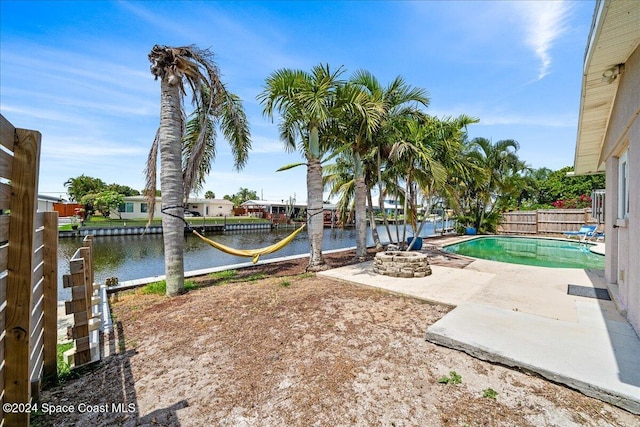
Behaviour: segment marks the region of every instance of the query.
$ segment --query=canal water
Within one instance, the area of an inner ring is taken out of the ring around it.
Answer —
[[[117,277],[120,282],[164,274],[164,259],[162,234],[149,235],[101,236],[94,237],[94,270],[96,283],[103,283],[107,277]],[[250,258],[239,257],[227,254],[212,247],[193,235],[186,235],[185,240],[185,252],[184,257],[185,271],[196,270],[248,262]],[[228,246],[239,249],[261,248],[276,243],[294,230],[287,230],[232,232],[210,234],[206,237]],[[62,288],[62,276],[69,273],[69,261],[73,254],[82,244],[82,238],[60,238],[59,242],[58,255],[58,273],[59,277],[58,300],[70,299],[70,290]],[[355,246],[356,231],[352,229],[324,229],[323,250],[341,249]],[[260,260],[309,253],[308,233],[303,229],[292,242],[277,252],[262,256]],[[434,235],[434,224],[426,223],[421,234],[423,237]],[[385,243],[390,241],[383,226],[377,226],[381,241]],[[373,242],[370,231],[367,244],[372,246]],[[393,233],[395,228],[391,227]]]

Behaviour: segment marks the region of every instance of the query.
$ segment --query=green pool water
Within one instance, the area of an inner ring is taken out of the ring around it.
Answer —
[[[605,257],[589,251],[589,244],[559,240],[516,237],[480,237],[474,239],[444,247],[446,251],[471,257],[510,263],[536,266],[560,268],[604,269]]]

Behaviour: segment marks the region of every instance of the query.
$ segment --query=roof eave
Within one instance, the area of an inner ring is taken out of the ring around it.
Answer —
[[[584,60],[582,87],[574,163],[574,170],[577,175],[603,173],[606,167],[602,152],[606,134],[620,79],[618,75],[608,81],[604,77],[604,73],[625,62],[637,46],[638,33],[633,19],[621,20],[620,16],[635,16],[626,12],[631,8],[637,17],[637,5],[632,2],[618,2],[610,0],[602,0],[597,3]],[[630,43],[618,43],[621,39]],[[617,42],[614,50],[612,40]]]

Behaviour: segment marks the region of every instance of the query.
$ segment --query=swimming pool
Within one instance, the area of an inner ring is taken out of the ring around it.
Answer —
[[[536,266],[560,268],[604,269],[605,257],[591,252],[588,244],[561,240],[501,236],[497,237],[481,237],[451,245],[445,246],[444,250],[449,252],[472,257],[503,262]]]

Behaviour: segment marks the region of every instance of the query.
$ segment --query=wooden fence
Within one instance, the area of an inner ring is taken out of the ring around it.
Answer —
[[[592,217],[590,208],[583,209],[550,209],[531,211],[522,211],[506,212],[502,214],[502,221],[498,229],[498,233],[503,234],[518,234],[522,235],[531,234],[554,234],[559,235],[566,231],[578,231],[583,224],[597,224],[597,220]]]
[[[68,335],[74,342],[74,347],[63,354],[66,362],[74,368],[100,360],[99,341],[99,330],[101,323],[101,314],[100,310],[101,302],[99,295],[100,285],[94,283],[93,254],[93,236],[89,235],[83,239],[83,246],[75,252],[70,261],[70,274],[63,276],[63,287],[71,289],[71,300],[65,302],[66,314],[74,314],[74,325],[68,329]]]
[[[0,345],[0,383],[2,387],[1,402],[3,406],[0,421],[0,425],[27,426],[29,422],[29,414],[18,406],[30,403],[33,397],[37,400],[42,380],[56,375],[57,319],[57,270],[58,218],[56,212],[37,213],[37,190],[41,135],[38,131],[17,129],[0,114],[0,211],[0,323],[1,327]],[[17,411],[4,411],[4,403],[14,404]]]

